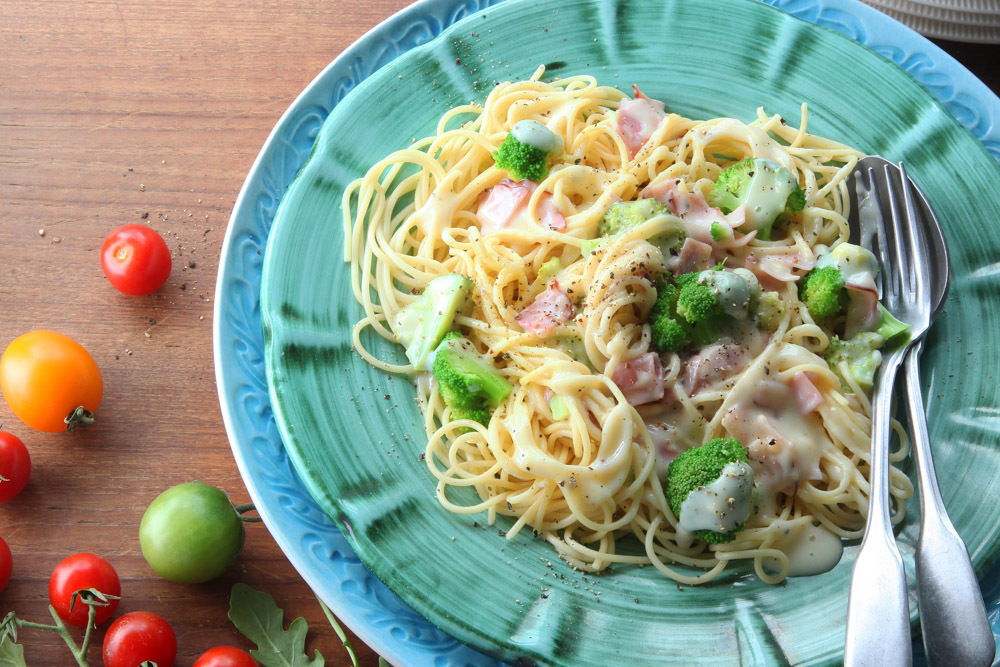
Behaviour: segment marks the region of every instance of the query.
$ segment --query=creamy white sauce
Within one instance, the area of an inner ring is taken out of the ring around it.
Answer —
[[[511,134],[520,142],[549,153],[562,149],[562,139],[542,123],[532,120],[522,120],[514,125],[511,130]]]
[[[879,265],[878,261],[872,252],[866,248],[848,243],[841,243],[832,250],[822,255],[816,263],[817,268],[833,266],[840,270],[846,284],[872,289],[876,288],[875,278],[879,272]]]
[[[749,304],[752,298],[756,297],[760,290],[758,281],[752,273],[745,269],[737,269],[730,271],[725,270],[721,271],[710,270],[701,272],[699,280],[710,283],[715,289],[721,307],[724,313],[734,318],[743,319],[748,317]]]
[[[749,188],[750,193],[746,201],[754,201],[755,205],[746,207],[745,216],[751,227],[755,229],[760,229],[771,223],[785,208],[788,197],[788,192],[786,188],[774,187],[774,179],[770,174],[759,172],[753,175]]]
[[[667,476],[670,462],[680,453],[705,442],[705,430],[707,423],[703,416],[693,408],[689,409],[680,401],[667,403],[659,402],[646,404],[637,408],[650,436],[656,456],[655,469],[656,474],[661,480]]]
[[[833,569],[841,560],[843,553],[843,544],[841,538],[822,526],[815,526],[810,524],[790,529],[776,546],[789,558],[789,570],[788,575],[793,577],[818,575]],[[778,559],[769,558],[764,560],[765,569],[778,572],[781,568]]]
[[[731,398],[721,423],[728,433],[747,447],[757,486],[762,498],[777,493],[792,493],[800,481],[820,479],[821,475],[819,464],[823,452],[833,447],[817,414],[801,415],[792,389],[784,383],[773,379],[779,370],[797,364],[815,363],[816,355],[792,346],[783,346],[772,358],[769,364],[757,366],[741,378]]]
[[[452,226],[460,203],[450,184],[455,179],[445,179],[431,194],[425,203],[413,213],[412,220],[424,235],[424,243],[439,240],[444,230]]]
[[[749,465],[741,461],[726,464],[717,480],[690,493],[681,506],[679,524],[682,529],[692,533],[699,530],[708,530],[727,533],[735,531],[750,516],[754,475]]]
[[[702,141],[706,145],[716,140],[729,140],[746,145],[749,149],[746,154],[768,159],[794,173],[795,165],[788,152],[762,129],[749,126],[735,119],[725,119],[715,123],[703,131]]]

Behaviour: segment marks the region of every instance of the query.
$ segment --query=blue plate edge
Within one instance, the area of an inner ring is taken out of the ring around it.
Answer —
[[[280,547],[296,569],[326,602],[337,599],[325,591],[324,581],[314,582],[318,575],[308,555],[299,551],[280,528],[277,510],[265,503],[267,490],[256,483],[250,473],[249,452],[244,451],[246,445],[240,441],[229,396],[232,361],[224,355],[223,335],[230,332],[225,329],[226,289],[231,279],[233,246],[246,211],[247,204],[254,194],[251,189],[261,177],[265,163],[280,141],[281,135],[291,127],[293,117],[337,67],[356,57],[359,50],[382,39],[382,33],[417,17],[425,16],[436,8],[467,8],[471,4],[446,0],[422,0],[386,19],[350,46],[320,72],[283,114],[269,135],[254,163],[236,201],[225,236],[218,274],[213,326],[213,342],[216,377],[224,423],[237,464],[252,499],[259,508],[262,517]],[[845,6],[869,16],[870,20],[893,22],[908,38],[905,51],[917,45],[936,57],[938,66],[945,65],[952,69],[951,78],[958,78],[963,91],[969,85],[987,93],[989,105],[1000,109],[1000,100],[963,66],[934,44],[873,9],[851,0],[835,0],[831,2],[792,0],[760,0],[765,4],[775,7],[801,19],[803,13],[819,7],[817,18],[821,18],[825,7],[837,10]],[[347,613],[341,605],[334,605],[338,615],[364,641],[384,652],[391,661],[404,662],[413,655],[399,655],[361,630],[366,624],[360,617]],[[920,81],[908,67],[870,45],[861,43],[890,59]],[[954,116],[947,100],[942,100],[934,90],[924,85]],[[984,149],[1000,160],[1000,156],[984,144]],[[992,123],[992,133],[997,134],[996,123]],[[977,137],[979,144],[984,143],[984,137]],[[258,300],[255,311],[260,315]]]

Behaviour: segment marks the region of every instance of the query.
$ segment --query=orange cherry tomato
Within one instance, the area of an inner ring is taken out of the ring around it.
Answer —
[[[62,432],[93,421],[93,414],[100,405],[103,393],[103,384],[97,364],[88,352],[78,343],[65,335],[50,331],[38,330],[23,335],[12,341],[0,358],[0,388],[12,412],[28,426],[44,432]]]

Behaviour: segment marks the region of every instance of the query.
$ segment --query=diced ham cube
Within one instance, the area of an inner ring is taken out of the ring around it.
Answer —
[[[645,188],[641,195],[646,198],[654,198],[664,204],[676,215],[684,221],[689,238],[720,248],[733,248],[748,244],[756,235],[755,231],[737,238],[732,231],[745,223],[745,207],[741,206],[726,215],[719,208],[710,206],[701,191],[682,192],[677,178],[660,182]],[[717,240],[712,236],[712,226],[717,223],[724,228],[725,233],[723,239]]]
[[[824,400],[822,395],[813,382],[808,373],[800,371],[793,375],[791,383],[794,394],[801,414],[806,415],[814,411],[822,404]]]
[[[559,288],[557,280],[552,280],[546,290],[537,296],[531,305],[520,312],[515,319],[524,330],[544,338],[556,327],[569,321],[574,316],[575,310],[566,292]]]
[[[482,197],[476,214],[483,237],[510,226],[524,208],[537,185],[533,181],[524,180],[517,182],[505,178]]]
[[[620,388],[626,399],[631,405],[636,406],[661,400],[665,395],[664,376],[659,356],[655,352],[650,352],[622,362],[616,366],[611,379]]]
[[[689,237],[683,243],[679,256],[679,260],[677,272],[681,274],[701,271],[710,268],[712,264],[712,246]]]
[[[566,219],[556,206],[554,202],[551,194],[544,193],[541,198],[538,208],[538,213],[543,227],[555,231],[559,231],[564,230],[567,226]]]
[[[738,343],[725,342],[711,345],[703,348],[686,362],[685,373],[682,381],[685,391],[692,395],[702,390],[745,370],[749,364],[751,359],[748,348]]]
[[[524,211],[531,196],[538,187],[533,181],[523,180],[516,182],[505,178],[481,197],[479,207],[476,213],[482,235],[485,236],[513,226]],[[542,193],[537,211],[543,227],[551,230],[560,231],[566,228],[567,224],[566,220],[555,204],[550,193]]]
[[[629,159],[634,158],[641,148],[650,138],[666,116],[663,103],[659,101],[650,99],[633,86],[635,98],[631,100],[623,100],[619,105],[616,120],[616,130],[622,137],[629,151]]]

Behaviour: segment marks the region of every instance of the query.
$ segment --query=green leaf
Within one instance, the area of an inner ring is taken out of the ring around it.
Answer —
[[[326,617],[342,642],[351,659],[353,667],[360,667],[355,653],[350,641],[343,630],[336,618],[330,610],[317,595],[317,599]]]
[[[0,642],[0,667],[27,667],[24,657],[23,650],[23,646],[15,643],[8,637],[4,637]]]
[[[390,663],[381,656],[379,656],[379,667],[392,667]]]
[[[258,647],[250,655],[265,667],[324,667],[326,661],[317,649],[311,661],[305,653],[305,639],[308,629],[308,622],[302,616],[292,621],[287,630],[284,629],[284,613],[276,604],[272,596],[237,582],[232,589],[228,616],[240,632]]]

